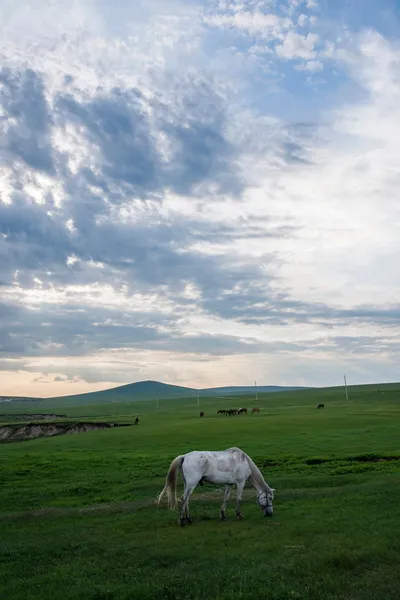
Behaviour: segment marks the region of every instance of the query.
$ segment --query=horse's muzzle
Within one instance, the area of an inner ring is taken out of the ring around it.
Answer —
[[[270,508],[268,508],[264,510],[264,516],[267,517],[272,517],[273,513],[273,510]]]

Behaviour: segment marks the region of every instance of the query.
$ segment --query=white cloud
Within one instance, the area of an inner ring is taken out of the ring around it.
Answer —
[[[301,14],[298,19],[298,24],[300,27],[304,27],[306,26],[308,22],[308,18],[307,15],[303,14]]]
[[[204,21],[210,26],[223,29],[227,28],[247,36],[255,42],[248,51],[251,55],[262,54],[261,47],[265,48],[265,53],[276,52],[277,57],[286,60],[311,59],[316,57],[315,47],[319,40],[318,34],[311,31],[304,35],[300,32],[309,25],[313,27],[317,24],[316,18],[312,15],[302,13],[298,15],[297,10],[302,3],[296,0],[291,0],[287,3],[282,3],[271,10],[271,6],[262,5],[258,3],[247,5],[241,3],[233,6],[228,5],[222,10],[208,13]],[[311,9],[316,5],[309,3],[306,8]]]
[[[278,44],[276,47],[276,52],[279,57],[289,60],[298,58],[307,60],[315,57],[316,55],[315,47],[319,40],[319,36],[316,34],[310,33],[305,36],[294,32],[288,32],[282,44]]]
[[[232,27],[251,35],[255,35],[259,36],[263,39],[275,39],[279,37],[283,31],[291,26],[291,22],[289,18],[279,17],[273,13],[266,14],[259,11],[250,12],[252,11],[243,10],[232,15],[227,14],[221,15],[214,15],[206,18],[204,22],[215,27]]]
[[[312,72],[317,72],[322,71],[324,67],[323,63],[319,60],[309,60],[304,63],[297,64],[295,68],[298,70],[300,70]]]
[[[100,6],[95,0],[74,0],[67,5],[61,0],[31,0],[22,8],[9,0],[1,0],[1,13],[7,17],[0,20],[0,58],[3,65],[27,65],[42,72],[47,76],[49,88],[53,91],[64,89],[66,73],[74,78],[72,88],[78,94],[92,93],[100,84],[103,88],[111,88],[116,85],[133,86],[140,84],[140,88],[147,88],[146,83],[150,74],[165,68],[169,59],[185,61],[197,47],[200,32],[199,9],[177,2],[168,3],[151,0],[145,3],[139,0],[132,5],[118,4],[111,10],[107,1]]]
[[[292,259],[280,268],[285,288],[291,290],[292,297],[309,301],[328,301],[346,307],[368,303],[382,305],[397,302],[400,280],[396,266],[398,250],[400,211],[397,192],[400,181],[397,161],[400,151],[400,144],[397,132],[400,126],[400,81],[397,68],[400,58],[400,50],[395,46],[391,46],[379,36],[370,33],[360,38],[357,48],[343,55],[351,73],[364,91],[363,100],[345,103],[340,109],[325,115],[328,126],[320,131],[329,144],[319,145],[310,148],[310,157],[316,166],[295,166],[273,179],[267,178],[262,187],[269,190],[269,207],[275,207],[280,215],[290,214],[296,223],[303,223],[303,229],[295,242],[283,242]]]

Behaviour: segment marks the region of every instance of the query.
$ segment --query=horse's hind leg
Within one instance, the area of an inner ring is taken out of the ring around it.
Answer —
[[[178,524],[183,527],[188,521],[189,525],[192,521],[189,512],[189,500],[192,493],[195,487],[185,486],[185,487],[180,514],[180,519],[179,517]]]
[[[227,519],[226,518],[226,511],[227,503],[228,503],[231,491],[231,487],[230,485],[226,485],[224,494],[224,498],[223,503],[221,507],[220,514],[220,518],[223,520]]]
[[[185,515],[186,521],[188,524],[192,524],[192,520],[189,512],[189,508],[188,505],[185,511]]]
[[[186,523],[186,503],[187,497],[188,499],[186,484],[183,496],[181,502],[180,517],[179,515],[178,524],[183,527]]]
[[[244,482],[237,483],[236,507],[236,514],[237,518],[242,519],[244,518],[240,510],[240,503],[242,499],[242,496],[245,482]]]
[[[186,521],[188,524],[192,524],[192,520],[189,511],[189,502],[190,496],[193,491],[192,489],[186,501],[185,514]]]

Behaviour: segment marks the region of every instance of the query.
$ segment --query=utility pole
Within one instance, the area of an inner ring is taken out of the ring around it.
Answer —
[[[197,403],[199,406],[199,391],[197,391]]]
[[[256,380],[255,382],[255,391],[256,403],[258,400],[257,385]]]
[[[349,400],[348,396],[347,383],[346,379],[346,375],[344,375],[345,392],[347,402]]]

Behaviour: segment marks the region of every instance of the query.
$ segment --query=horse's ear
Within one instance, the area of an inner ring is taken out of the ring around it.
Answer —
[[[276,491],[275,488],[271,488],[271,491],[274,492]]]

